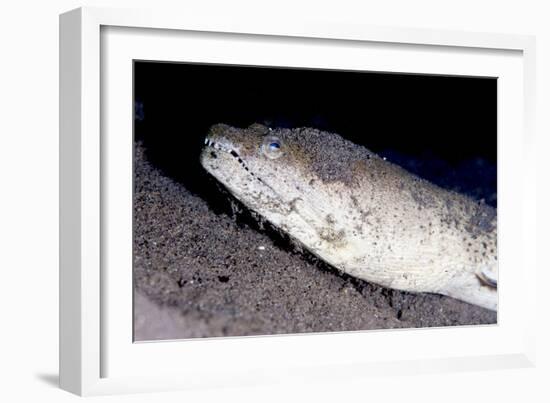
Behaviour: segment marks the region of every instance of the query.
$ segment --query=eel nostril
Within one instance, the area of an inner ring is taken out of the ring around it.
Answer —
[[[217,158],[217,154],[213,151],[212,150],[210,154],[212,158]]]

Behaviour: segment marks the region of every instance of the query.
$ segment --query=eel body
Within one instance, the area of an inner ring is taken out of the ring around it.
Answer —
[[[413,292],[439,293],[497,311],[497,217],[495,208],[458,193],[443,189],[385,160],[374,153],[335,134],[308,128],[292,129],[273,129],[257,124],[244,129],[218,124],[209,130],[201,156],[201,164],[243,204],[329,264],[355,277],[390,288]]]

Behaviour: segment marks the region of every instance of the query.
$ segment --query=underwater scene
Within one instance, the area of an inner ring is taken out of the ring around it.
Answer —
[[[496,324],[498,307],[497,208],[497,78],[300,69],[280,67],[240,66],[134,61],[134,179],[133,215],[134,341],[195,338]]]

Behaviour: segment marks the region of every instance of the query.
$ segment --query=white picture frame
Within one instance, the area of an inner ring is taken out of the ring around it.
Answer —
[[[312,20],[222,19],[139,10],[82,8],[60,15],[60,386],[79,395],[126,393],[205,387],[344,378],[382,374],[403,374],[532,366],[534,361],[534,319],[527,313],[534,312],[535,294],[525,281],[536,276],[532,243],[527,242],[527,233],[535,233],[534,204],[534,161],[524,157],[532,152],[535,75],[535,41],[531,36],[361,26]],[[179,60],[271,65],[284,48],[291,57],[293,42],[303,47],[315,43],[331,52],[342,52],[338,58],[315,59],[314,53],[296,64],[303,67],[362,68],[357,55],[370,45],[387,53],[370,69],[389,71],[499,76],[499,264],[515,269],[499,271],[499,322],[497,326],[357,332],[326,334],[229,338],[134,344],[131,338],[131,281],[125,289],[128,278],[128,244],[117,241],[127,239],[132,217],[127,204],[131,189],[131,155],[127,146],[132,137],[111,135],[114,129],[127,132],[132,110],[129,62],[133,59]],[[219,42],[237,40],[229,53],[202,53],[198,51]],[[426,57],[403,58],[404,52],[415,52]],[[107,270],[115,261],[124,270]],[[509,160],[519,153],[523,158],[517,158],[512,169]],[[193,35],[181,50],[186,33]],[[139,36],[139,49],[131,44]],[[515,283],[514,293],[506,284]],[[328,353],[318,357],[319,348]],[[267,51],[266,46],[281,48]],[[193,41],[202,41],[199,47]]]

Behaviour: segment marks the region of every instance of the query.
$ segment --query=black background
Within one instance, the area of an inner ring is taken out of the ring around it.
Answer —
[[[241,127],[257,122],[273,127],[312,127],[337,133],[444,187],[460,191],[478,199],[483,198],[490,204],[496,206],[497,110],[497,79],[482,78],[295,69],[150,62],[134,62],[134,91],[136,108],[135,139],[144,142],[149,159],[169,176],[184,183],[189,190],[200,194],[206,175],[197,161],[208,127],[219,122]]]

